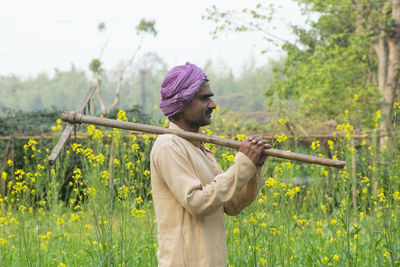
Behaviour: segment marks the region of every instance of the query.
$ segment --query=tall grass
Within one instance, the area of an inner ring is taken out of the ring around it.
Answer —
[[[342,170],[269,158],[265,165],[265,183],[253,204],[236,217],[226,217],[229,266],[396,266],[400,264],[400,233],[399,229],[400,203],[400,175],[399,136],[394,136],[387,147],[377,147],[377,133],[365,139],[355,139],[353,126],[345,122],[337,127],[336,137],[325,141],[313,140],[307,148],[294,141],[290,143],[285,134],[277,134],[274,145],[282,149],[346,160],[346,168]],[[89,141],[79,144],[73,141],[67,148],[64,163],[51,172],[49,181],[46,163],[49,152],[45,145],[31,140],[24,146],[25,156],[24,169],[15,169],[12,161],[8,161],[8,168],[1,174],[7,188],[0,198],[0,266],[157,266],[157,233],[150,186],[149,155],[155,136],[142,135],[138,137],[115,129],[111,133],[88,125]],[[224,170],[232,164],[234,151],[225,148],[210,146]],[[220,132],[226,122],[217,115],[214,128],[206,128],[205,133]],[[122,110],[117,117],[121,120],[128,120]],[[398,115],[398,105],[394,109],[395,123]],[[243,135],[233,137],[240,140]],[[378,115],[375,119],[379,123]]]

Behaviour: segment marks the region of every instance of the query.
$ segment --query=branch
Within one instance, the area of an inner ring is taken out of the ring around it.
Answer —
[[[101,82],[97,72],[93,74],[95,81],[96,79],[97,89],[97,95],[100,105],[100,109],[101,107],[102,114],[106,113],[106,107],[103,100],[101,93]]]
[[[141,40],[138,46],[131,57],[128,62],[124,65],[119,74],[119,80],[118,78],[115,94],[115,98],[113,103],[107,108],[107,112],[108,112],[114,108],[119,102],[120,96],[120,91],[121,85],[123,78],[124,73],[128,67],[132,64],[135,57],[138,51],[140,50],[142,43],[143,40]]]

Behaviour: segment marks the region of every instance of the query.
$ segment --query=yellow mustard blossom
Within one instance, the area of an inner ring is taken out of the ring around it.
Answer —
[[[314,141],[316,142],[312,142],[311,147],[311,149],[315,151],[316,149],[320,147],[320,142],[318,141]]]
[[[118,114],[117,115],[117,120],[122,121],[128,121],[127,117],[126,116],[126,112],[123,110],[119,110]]]
[[[169,120],[167,119],[165,119],[163,123],[163,127],[167,128],[169,125]]]
[[[10,166],[10,167],[14,165],[13,161],[9,159],[7,161],[8,166]]]
[[[246,137],[246,135],[242,134],[237,134],[236,137],[238,141],[243,141]]]
[[[76,213],[72,213],[70,219],[72,222],[73,222],[79,219],[79,215],[75,214]]]
[[[300,192],[300,188],[298,187],[296,187],[292,189],[288,189],[285,195],[288,196],[290,196],[288,197],[292,200],[294,196],[295,196],[297,192]]]
[[[259,262],[261,266],[266,266],[267,260],[263,258],[260,258]]]
[[[386,258],[389,258],[390,257],[390,253],[386,251],[384,254],[385,259]]]
[[[104,136],[103,132],[97,129],[96,128],[94,125],[89,125],[87,128],[89,136],[91,136],[93,140],[96,140],[101,141]]]
[[[336,254],[335,253],[332,257],[333,260],[338,261],[339,261],[339,256]]]
[[[276,138],[278,143],[282,143],[286,141],[288,137],[283,133],[279,134],[281,135],[276,134],[275,137]]]
[[[378,129],[379,127],[379,123],[382,116],[381,111],[382,110],[377,110],[373,119],[373,120],[375,124],[375,128]]]
[[[62,218],[57,218],[57,225],[63,225],[64,223],[64,219]]]
[[[148,144],[150,140],[150,137],[147,135],[142,135],[142,137],[145,142],[145,144]]]
[[[127,199],[128,198],[129,188],[127,186],[123,185],[122,186],[118,188],[118,194],[119,198],[123,199]]]
[[[136,218],[141,218],[145,216],[146,212],[145,210],[142,210],[134,208],[131,211],[131,215]]]

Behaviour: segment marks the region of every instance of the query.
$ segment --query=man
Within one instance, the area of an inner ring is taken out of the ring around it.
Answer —
[[[226,243],[224,213],[235,216],[255,199],[262,183],[262,171],[261,167],[266,159],[263,150],[271,147],[266,141],[257,136],[248,137],[242,143],[238,152],[235,157],[235,162],[226,172],[222,172],[212,153],[200,142],[186,140],[174,135],[166,134],[158,137],[152,149],[151,156],[151,172],[152,188],[156,218],[158,229],[158,266],[213,266],[226,266]],[[211,115],[216,106],[212,98],[213,94],[205,74],[201,69],[189,62],[184,65],[175,67],[168,72],[162,84],[160,106],[163,112],[170,119],[170,128],[198,133],[200,127],[211,124]]]

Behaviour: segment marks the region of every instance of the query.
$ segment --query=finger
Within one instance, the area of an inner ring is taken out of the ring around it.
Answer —
[[[256,144],[262,140],[263,139],[259,136],[253,136],[252,143],[255,144]]]

